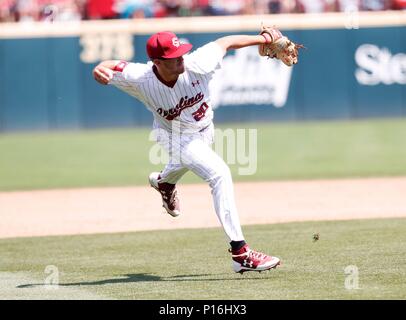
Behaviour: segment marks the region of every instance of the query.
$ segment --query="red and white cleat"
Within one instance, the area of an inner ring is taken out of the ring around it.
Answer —
[[[233,268],[235,272],[241,273],[248,271],[255,271],[260,272],[265,270],[269,270],[277,267],[281,262],[279,258],[271,256],[266,255],[263,253],[255,251],[250,249],[247,244],[240,249],[236,251],[229,250],[232,254],[233,264]]]
[[[150,185],[160,193],[162,197],[163,206],[169,215],[175,217],[179,216],[180,212],[179,200],[177,196],[177,192],[175,184],[163,183],[159,183],[160,176],[160,172],[154,172],[149,175],[149,179]]]

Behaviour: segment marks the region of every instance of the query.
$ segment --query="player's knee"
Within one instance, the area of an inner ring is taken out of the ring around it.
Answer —
[[[218,167],[214,170],[213,171],[208,180],[209,184],[212,188],[216,187],[217,184],[227,181],[228,182],[232,180],[231,173],[229,167],[225,164]]]

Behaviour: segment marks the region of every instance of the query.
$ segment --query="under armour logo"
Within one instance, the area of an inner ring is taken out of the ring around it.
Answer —
[[[243,263],[244,266],[248,266],[252,268],[253,264],[253,261],[250,261],[248,264],[247,259],[245,259]]]
[[[192,81],[192,86],[195,87],[195,86],[200,84],[199,80],[196,80],[196,83]]]

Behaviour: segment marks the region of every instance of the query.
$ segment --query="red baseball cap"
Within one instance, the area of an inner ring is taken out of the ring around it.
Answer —
[[[192,49],[192,44],[183,43],[185,44],[180,43],[178,37],[174,33],[167,31],[163,32],[159,32],[151,36],[148,40],[146,46],[146,50],[149,57],[151,59],[167,58],[167,59],[180,57],[188,52]]]

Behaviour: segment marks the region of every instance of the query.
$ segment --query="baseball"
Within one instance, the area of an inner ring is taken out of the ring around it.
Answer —
[[[110,69],[106,68],[105,70],[107,77],[108,75],[108,77],[109,82],[112,78],[113,80],[114,72],[114,71]]]

